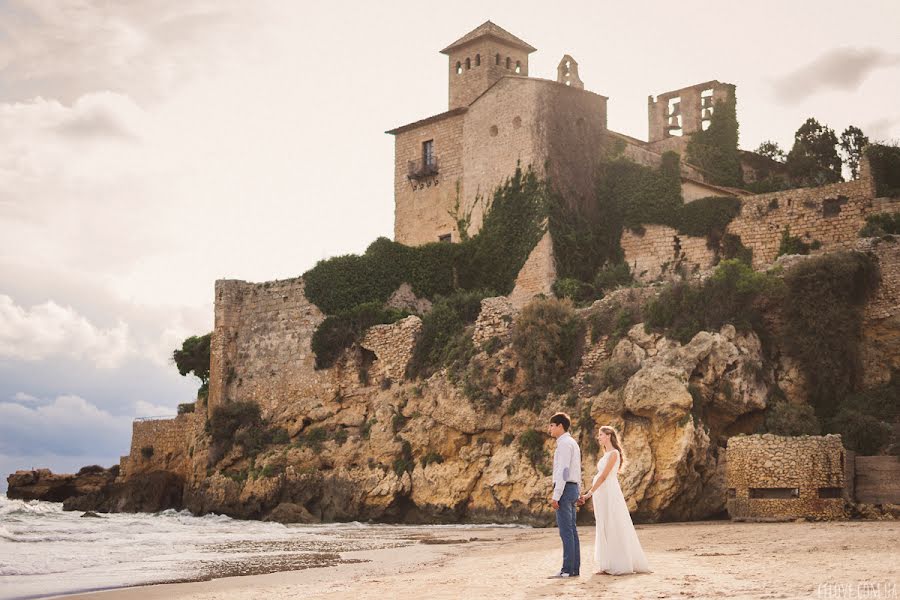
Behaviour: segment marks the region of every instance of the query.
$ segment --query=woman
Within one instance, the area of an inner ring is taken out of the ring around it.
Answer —
[[[616,575],[629,573],[650,572],[650,568],[637,536],[618,479],[618,473],[624,458],[615,429],[609,426],[601,426],[598,433],[598,440],[605,451],[598,463],[598,471],[588,492],[581,497],[581,502],[592,497],[596,524],[595,558],[596,572]]]

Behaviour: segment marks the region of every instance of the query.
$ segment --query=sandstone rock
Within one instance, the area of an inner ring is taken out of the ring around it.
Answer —
[[[287,524],[295,523],[308,524],[317,522],[317,519],[303,506],[299,504],[288,502],[282,502],[269,512],[263,520],[266,521],[272,521]]]
[[[624,405],[627,410],[636,415],[667,422],[683,419],[692,407],[692,397],[687,388],[687,379],[683,370],[661,365],[644,366],[629,380],[624,389]]]
[[[32,471],[17,471],[7,477],[8,488],[7,497],[11,499],[34,500],[40,500],[52,502],[61,502],[69,498],[78,497],[97,492],[113,482],[118,474],[118,468],[110,469],[96,468],[84,468],[77,474],[54,474],[48,469],[40,469]]]

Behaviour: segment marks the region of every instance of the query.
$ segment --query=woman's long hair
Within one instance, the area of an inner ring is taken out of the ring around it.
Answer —
[[[612,426],[604,425],[599,428],[601,431],[610,436],[610,441],[613,447],[619,452],[620,458],[617,472],[620,472],[625,463],[625,455],[619,442],[619,437],[617,431]]]

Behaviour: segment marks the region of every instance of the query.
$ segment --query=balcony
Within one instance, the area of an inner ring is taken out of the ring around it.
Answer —
[[[433,156],[427,161],[424,159],[414,160],[408,162],[408,171],[407,178],[410,180],[421,180],[438,174],[438,158]]]

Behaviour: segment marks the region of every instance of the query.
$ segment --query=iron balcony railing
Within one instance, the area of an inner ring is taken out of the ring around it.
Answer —
[[[408,161],[408,179],[415,180],[433,176],[438,174],[438,161],[437,157],[433,156],[428,160],[423,159]]]

